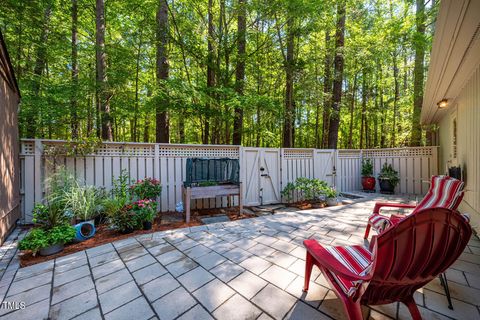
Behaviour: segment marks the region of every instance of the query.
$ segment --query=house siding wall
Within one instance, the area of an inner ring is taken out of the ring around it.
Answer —
[[[17,110],[19,102],[19,96],[7,83],[3,77],[0,77],[0,245],[4,241],[10,230],[14,227],[15,223],[20,217],[20,194],[19,190],[20,186],[19,167],[19,144],[17,114]]]
[[[439,154],[440,172],[445,172],[446,166],[457,165],[461,165],[465,171],[466,187],[466,191],[463,203],[460,207],[460,210],[470,213],[472,220],[472,226],[480,233],[480,123],[480,65],[477,68],[472,76],[467,82],[459,95],[455,100],[449,113],[443,117],[439,124],[439,130],[440,150]],[[453,141],[453,131],[452,120],[455,115],[457,119],[457,158],[453,160],[453,151],[452,147]]]

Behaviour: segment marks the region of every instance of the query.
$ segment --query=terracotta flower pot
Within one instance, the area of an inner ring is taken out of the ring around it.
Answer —
[[[375,191],[375,189],[376,181],[374,177],[367,176],[363,176],[361,181],[363,189],[363,190],[370,191]]]

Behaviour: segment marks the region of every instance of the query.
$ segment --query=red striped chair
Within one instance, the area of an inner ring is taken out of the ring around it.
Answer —
[[[374,236],[368,249],[361,246],[339,246],[331,247],[323,246],[313,239],[304,240],[304,244],[307,250],[304,291],[308,291],[313,265],[317,265],[342,303],[349,319],[362,319],[361,305],[376,305],[403,302],[408,308],[414,320],[422,318],[413,297],[414,292],[428,283],[454,263],[465,248],[472,234],[472,230],[467,220],[462,217],[458,212],[443,208],[428,208],[419,211],[403,219],[380,235]]]
[[[372,229],[378,233],[381,233],[388,228],[398,223],[401,219],[405,218],[405,215],[394,214],[388,217],[381,214],[380,213],[381,208],[387,207],[400,208],[408,208],[415,209],[409,214],[414,214],[422,209],[438,207],[456,210],[461,202],[464,194],[463,190],[464,182],[448,176],[432,176],[430,188],[424,198],[418,205],[414,205],[395,203],[376,203],[372,214],[369,218],[367,227],[365,233],[364,238],[367,239],[369,235],[370,229]]]

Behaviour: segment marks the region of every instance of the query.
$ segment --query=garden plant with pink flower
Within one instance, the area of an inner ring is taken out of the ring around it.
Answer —
[[[130,187],[132,194],[138,199],[155,199],[161,194],[162,188],[160,184],[159,180],[152,178],[146,178],[142,180],[137,180],[135,184]]]

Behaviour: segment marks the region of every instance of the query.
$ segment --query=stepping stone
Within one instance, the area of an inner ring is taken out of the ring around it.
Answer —
[[[280,208],[276,210],[275,209],[275,213],[279,213],[290,212],[296,212],[301,210],[301,209],[294,207],[282,207],[284,208]]]
[[[209,224],[223,222],[228,222],[231,220],[225,215],[218,215],[220,216],[208,217],[204,217],[199,219],[205,224]]]
[[[168,224],[178,222],[184,222],[183,213],[178,213],[176,214],[162,214],[161,217],[161,224]]]
[[[253,207],[251,207],[252,210],[257,213],[260,212],[272,212],[279,209],[285,208],[285,205],[280,204],[277,204],[273,205],[265,205]]]
[[[255,212],[247,208],[243,208],[243,213],[248,214],[254,215],[255,213]]]
[[[255,215],[260,217],[263,216],[267,216],[275,214],[273,213],[275,212],[268,211],[262,212],[264,211],[257,211],[259,212],[255,212]]]

